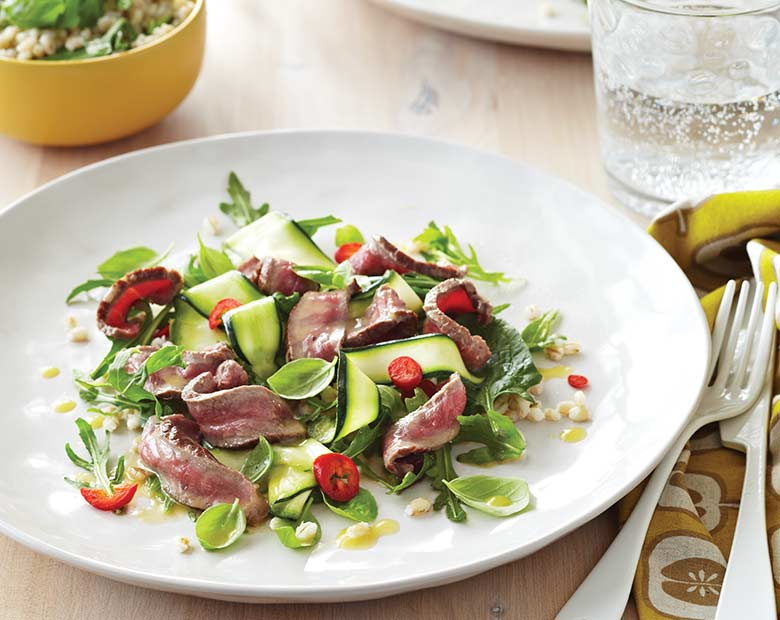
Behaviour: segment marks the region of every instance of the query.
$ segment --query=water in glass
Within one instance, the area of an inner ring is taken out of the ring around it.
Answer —
[[[670,202],[724,191],[776,187],[780,181],[780,2],[735,0],[731,5],[681,3],[670,0],[590,0],[594,64],[602,152],[609,179],[619,200],[651,216]]]

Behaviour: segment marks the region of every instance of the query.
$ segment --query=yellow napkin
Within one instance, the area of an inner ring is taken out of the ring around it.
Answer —
[[[698,432],[680,456],[650,524],[634,583],[634,595],[641,620],[672,619],[705,619],[714,617],[737,517],[744,469],[744,454],[722,447],[717,424]],[[721,286],[730,278],[752,275],[768,283],[779,279],[771,262],[780,250],[780,190],[722,194],[710,197],[696,204],[680,203],[653,221],[648,231],[675,259],[697,289],[708,294],[701,300],[711,323],[722,293]],[[767,522],[776,598],[780,598],[780,397],[775,395],[769,431],[770,452],[767,497]],[[628,516],[641,491],[641,486],[619,503],[620,522]],[[774,394],[780,394],[780,378],[776,370]]]

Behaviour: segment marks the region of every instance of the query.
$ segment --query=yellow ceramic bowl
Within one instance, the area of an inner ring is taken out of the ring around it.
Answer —
[[[156,123],[177,107],[190,91],[200,71],[205,45],[206,18],[204,0],[196,0],[194,9],[185,21],[167,35],[146,46],[102,58],[66,61],[23,61],[0,57],[0,133],[28,142],[45,145],[68,146],[94,144],[130,135]]]

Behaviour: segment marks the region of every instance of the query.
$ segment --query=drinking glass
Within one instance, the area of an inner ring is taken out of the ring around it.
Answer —
[[[673,201],[726,191],[777,187],[780,182],[780,0],[589,0],[598,120],[602,154],[612,190],[620,202],[651,217]]]

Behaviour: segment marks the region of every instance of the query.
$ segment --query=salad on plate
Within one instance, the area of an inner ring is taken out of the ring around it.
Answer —
[[[65,453],[83,473],[66,478],[93,508],[121,513],[143,493],[165,513],[182,506],[194,522],[194,533],[204,550],[230,547],[251,526],[268,525],[286,548],[314,547],[323,535],[315,512],[328,509],[351,524],[337,536],[343,548],[367,548],[379,536],[398,531],[398,523],[382,518],[373,489],[412,496],[405,513],[411,517],[442,510],[451,521],[466,521],[469,509],[504,518],[531,508],[529,484],[520,478],[491,476],[489,466],[522,459],[527,444],[515,422],[521,419],[588,421],[589,415],[583,390],[589,381],[561,366],[538,369],[533,356],[544,354],[556,361],[579,352],[579,345],[554,332],[560,315],[527,307],[528,324],[520,331],[499,316],[508,305],[495,306],[477,289],[501,287],[511,279],[504,273],[483,268],[472,245],[462,245],[450,228],[432,222],[406,245],[363,232],[331,215],[299,221],[266,205],[258,206],[233,172],[227,185],[231,200],[219,207],[238,227],[219,247],[211,247],[197,234],[198,248],[176,269],[171,254],[140,246],[117,252],[97,267],[98,276],[74,287],[66,302],[76,304],[102,294],[96,313],[97,328],[108,338],[109,350],[91,371],[76,371],[75,382],[93,418],[75,420],[82,446],[68,442]],[[575,391],[571,399],[549,409],[540,403],[542,375],[565,377]],[[117,458],[110,452],[110,435],[122,423],[137,436],[133,449]],[[315,240],[334,228],[336,250],[332,259]],[[458,476],[456,462],[485,467],[480,475]],[[434,501],[413,495],[428,484],[434,490]]]

